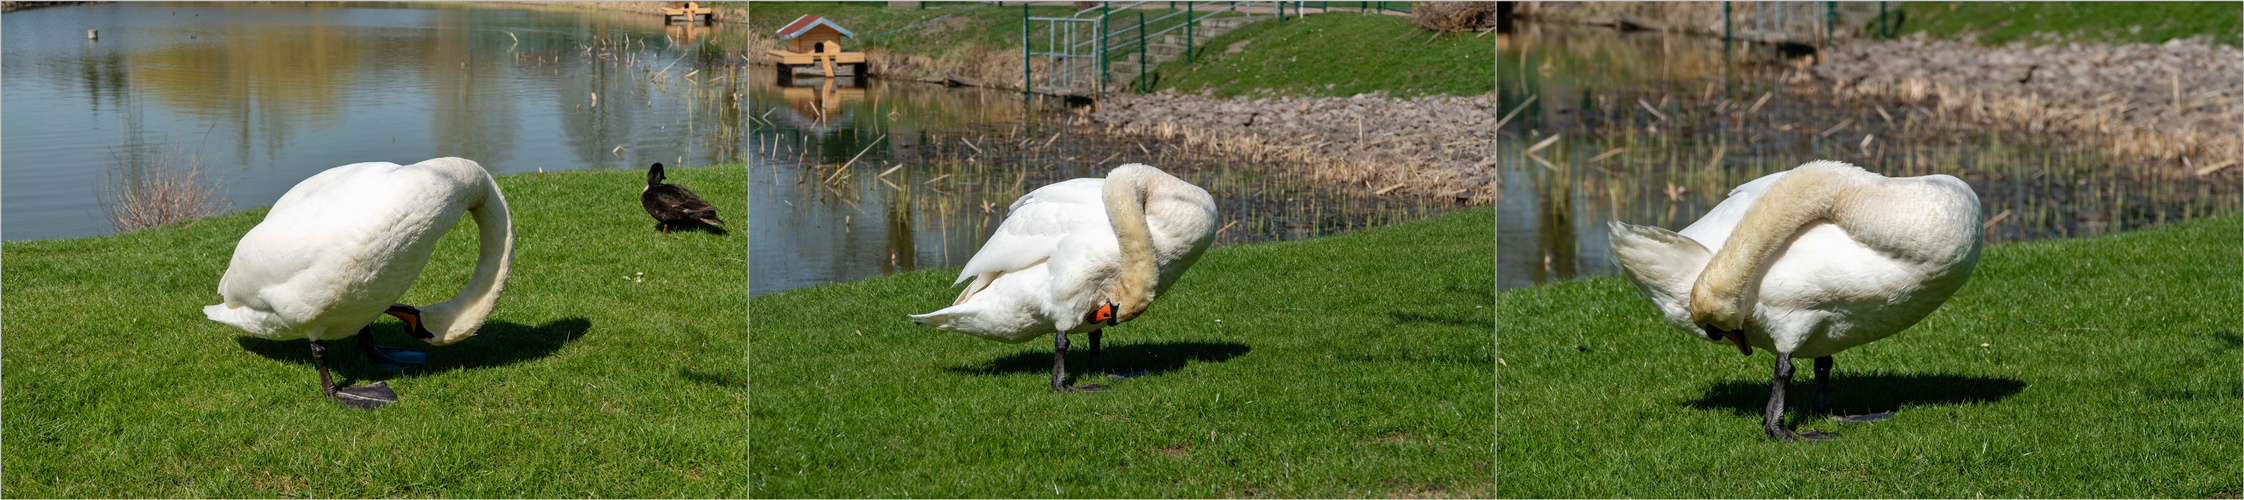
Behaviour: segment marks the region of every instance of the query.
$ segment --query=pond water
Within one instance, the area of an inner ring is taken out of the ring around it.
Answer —
[[[1498,289],[1619,272],[1608,254],[1607,220],[1680,229],[1706,213],[1736,185],[1817,159],[1845,161],[1888,176],[1953,175],[1969,183],[1982,200],[1989,244],[2056,237],[2090,236],[2238,211],[2240,190],[2232,183],[2172,175],[2172,170],[2104,157],[2092,146],[2036,142],[2027,134],[2005,134],[1890,103],[1818,98],[1823,82],[1800,79],[1802,66],[1766,52],[1742,52],[1726,61],[1720,39],[1522,24],[1499,46],[1499,111],[1515,114],[1499,131]]]
[[[571,9],[486,8],[470,4],[282,3],[120,3],[29,9],[4,16],[0,99],[7,112],[0,124],[5,240],[91,236],[113,233],[95,196],[98,181],[114,169],[141,168],[163,152],[198,160],[222,182],[219,193],[235,209],[269,205],[297,182],[327,168],[364,161],[411,163],[445,155],[474,159],[496,174],[590,168],[644,168],[652,161],[691,167],[745,161],[742,68],[727,63],[729,47],[746,46],[744,25],[667,26],[655,15]]]
[[[1116,165],[1149,163],[1212,192],[1224,223],[1216,245],[1303,238],[1421,218],[1463,207],[1453,202],[1367,196],[1324,187],[1268,166],[1237,163],[1158,143],[1111,138],[1082,123],[1079,110],[1056,100],[1025,103],[1021,93],[874,79],[799,77],[783,84],[768,66],[750,70],[750,169],[751,295],[920,269],[963,265],[998,226],[1011,202],[1039,187],[1072,178],[1099,177]]]

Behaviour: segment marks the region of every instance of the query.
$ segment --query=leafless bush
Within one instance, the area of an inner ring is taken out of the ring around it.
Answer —
[[[97,196],[110,223],[121,233],[218,214],[224,210],[226,202],[218,194],[221,185],[201,162],[198,155],[185,154],[176,147],[163,144],[139,146],[119,152],[97,187]]]
[[[1494,2],[1423,2],[1412,5],[1412,15],[1416,24],[1423,29],[1442,32],[1475,31],[1493,29],[1496,23],[1496,6]]]

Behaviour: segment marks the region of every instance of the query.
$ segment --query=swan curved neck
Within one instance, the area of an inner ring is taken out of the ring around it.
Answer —
[[[1109,222],[1119,241],[1123,262],[1109,299],[1118,305],[1115,322],[1131,320],[1150,306],[1158,276],[1158,270],[1145,209],[1148,185],[1159,172],[1147,167],[1126,166],[1109,173],[1104,186],[1103,198]]]
[[[509,275],[513,242],[510,213],[503,195],[487,174],[482,174],[483,196],[469,209],[478,227],[479,252],[477,264],[470,280],[452,299],[423,308],[424,324],[436,337],[426,341],[435,345],[446,345],[472,336],[491,313]]]
[[[1729,331],[1741,331],[1757,297],[1760,284],[1771,262],[1797,232],[1811,223],[1831,217],[1842,196],[1852,189],[1872,180],[1875,175],[1854,166],[1836,162],[1818,161],[1794,169],[1764,192],[1734,229],[1697,279],[1690,296],[1690,313],[1694,323]]]

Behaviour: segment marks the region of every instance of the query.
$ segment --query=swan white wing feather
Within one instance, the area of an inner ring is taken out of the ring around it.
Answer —
[[[1767,175],[1733,188],[1722,201],[1707,214],[1685,228],[1677,232],[1698,242],[1710,252],[1719,253],[1733,231],[1757,202],[1763,193],[1790,172],[1784,171]]]
[[[966,264],[954,284],[987,273],[1001,273],[1022,270],[1051,258],[1061,241],[1070,235],[1086,232],[1103,232],[1111,236],[1111,229],[1102,206],[1103,179],[1072,179],[1040,188],[1015,201],[993,235]]]

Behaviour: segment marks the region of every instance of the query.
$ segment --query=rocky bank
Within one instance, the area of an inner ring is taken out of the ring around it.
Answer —
[[[2215,46],[2200,40],[2177,40],[2162,44],[2094,45],[2083,44],[1990,48],[1914,37],[1891,41],[1848,43],[1832,51],[1811,73],[1839,96],[1890,99],[1924,107],[1952,122],[2004,129],[2051,141],[2077,141],[2104,149],[2105,154],[2149,163],[2176,175],[2235,175],[2244,153],[2244,54],[2234,47]]]
[[[1494,95],[1390,98],[1375,93],[1344,98],[1300,97],[1219,98],[1170,91],[1145,95],[1116,95],[1088,115],[1086,120],[1120,136],[1180,142],[1196,150],[1283,168],[1297,168],[1314,180],[1357,187],[1376,194],[1447,199],[1477,205],[1494,202]]]

